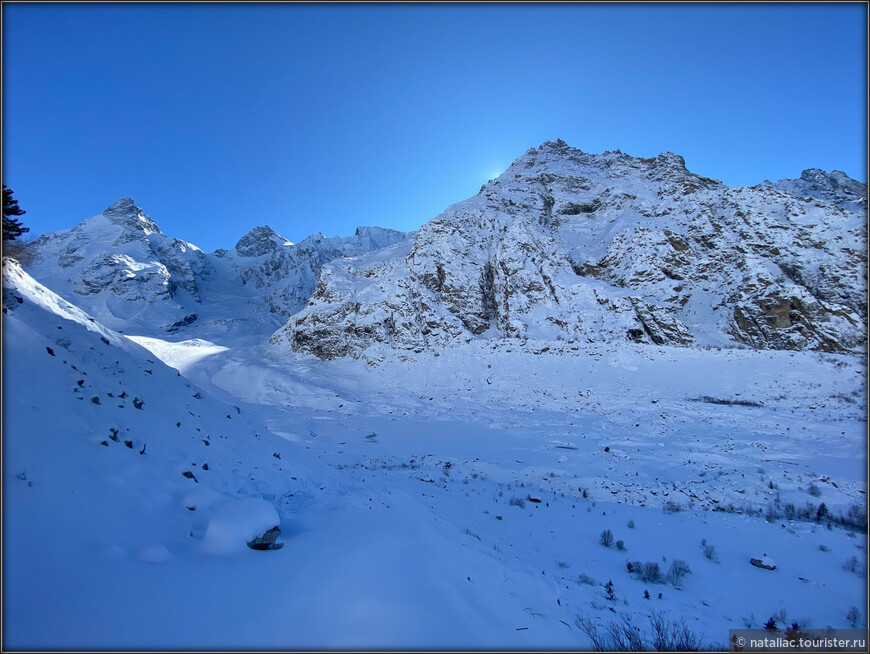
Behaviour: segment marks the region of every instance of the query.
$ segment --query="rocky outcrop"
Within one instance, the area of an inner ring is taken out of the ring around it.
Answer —
[[[269,254],[283,247],[293,246],[291,242],[277,234],[267,224],[266,226],[256,227],[238,241],[235,247],[235,251],[242,257],[257,257]]]
[[[577,340],[587,342],[624,340],[661,345],[742,346],[779,349],[858,350],[866,345],[866,212],[858,197],[867,187],[837,173],[826,176],[807,172],[800,182],[805,195],[795,195],[785,182],[734,188],[687,171],[683,157],[668,153],[644,160],[615,151],[588,155],[557,140],[528,151],[476,196],[452,206],[421,228],[409,243],[351,260],[337,259],[324,266],[311,300],[270,339],[273,344],[325,358],[359,355],[375,344],[413,351],[479,338],[525,338]]]
[[[248,547],[255,550],[275,550],[283,548],[283,544],[276,542],[281,533],[279,526],[273,526],[262,534],[247,542]]]
[[[760,558],[750,558],[750,564],[755,567],[768,570],[775,570],[776,566],[773,561],[773,560],[766,556]]]

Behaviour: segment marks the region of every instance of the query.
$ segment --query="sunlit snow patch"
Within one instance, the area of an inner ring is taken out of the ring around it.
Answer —
[[[128,339],[146,348],[167,365],[184,374],[191,367],[206,358],[230,349],[202,339],[194,339],[177,342],[171,342],[156,338],[141,336],[133,336],[127,335]]]

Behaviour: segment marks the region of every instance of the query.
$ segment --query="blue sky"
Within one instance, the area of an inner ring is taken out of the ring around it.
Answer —
[[[169,235],[191,241],[207,251],[232,246],[251,227],[267,223],[292,241],[318,230],[328,236],[352,233],[357,224],[415,229],[454,202],[467,198],[527,149],[558,137],[589,153],[617,149],[639,157],[670,151],[684,155],[690,170],[735,185],[798,176],[803,168],[838,169],[866,182],[866,4],[563,4],[559,5],[41,4],[3,3],[3,181],[15,191],[33,235],[73,226],[124,196],[133,197]]]

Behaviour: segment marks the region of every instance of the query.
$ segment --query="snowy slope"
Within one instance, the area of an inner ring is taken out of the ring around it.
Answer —
[[[398,358],[391,347],[374,348],[368,359],[325,361],[238,341],[227,348],[196,340],[134,339],[184,373],[184,377],[7,264],[4,300],[5,380],[16,380],[4,396],[5,598],[4,648],[382,648],[587,649],[592,644],[578,623],[579,617],[602,627],[623,616],[646,628],[649,611],[686,626],[708,646],[723,646],[729,627],[759,626],[774,614],[810,627],[847,626],[853,606],[866,625],[866,534],[815,517],[823,501],[833,516],[866,517],[866,460],[856,456],[865,441],[866,370],[860,357],[804,352],[670,348],[635,344],[599,346],[541,341],[474,344]],[[658,562],[664,575],[676,558],[685,561],[692,572],[677,582],[645,582],[626,570],[627,561]],[[254,552],[242,544],[276,515],[282,532],[278,551]],[[778,565],[773,573],[752,567],[748,559],[766,556]],[[600,545],[599,535],[608,528],[625,549]],[[606,582],[614,584],[615,599],[607,600]],[[809,514],[788,517],[789,505]]]
[[[438,530],[410,495],[377,493],[378,503],[348,490],[343,476],[324,467],[308,449],[270,432],[256,413],[217,400],[116,332],[109,330],[7,262],[4,277],[4,339],[16,346],[6,350],[4,409],[4,649],[266,648],[420,646],[435,642],[455,647],[493,643],[516,646],[524,642],[513,628],[529,601],[541,606],[550,600],[546,583],[523,571],[506,586],[502,566]],[[280,550],[257,553],[244,543],[273,524],[281,526]],[[311,425],[292,413],[283,416],[280,428],[314,435]],[[559,622],[535,633],[540,643],[565,643]],[[483,587],[472,588],[466,577],[472,571]],[[489,595],[495,585],[502,586],[499,599]]]
[[[372,343],[388,343],[398,349],[417,351],[482,338],[530,338],[587,342],[633,341],[658,344],[859,351],[866,345],[866,210],[861,203],[867,187],[838,174],[774,185],[733,188],[689,172],[680,156],[669,153],[643,160],[617,152],[586,154],[557,140],[528,151],[474,197],[454,205],[422,227],[409,244],[325,266],[313,301],[272,338],[274,344],[326,358],[360,354]]]

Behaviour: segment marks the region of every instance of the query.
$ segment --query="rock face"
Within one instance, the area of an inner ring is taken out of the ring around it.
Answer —
[[[805,171],[801,179],[734,188],[687,171],[683,157],[669,153],[645,160],[617,152],[586,154],[558,140],[530,150],[472,198],[452,206],[421,228],[414,238],[354,259],[337,259],[323,266],[312,299],[270,339],[273,345],[328,358],[359,355],[377,343],[401,350],[422,351],[476,338],[564,339],[591,342],[626,340],[653,344],[854,351],[866,346],[866,186],[838,172]]]
[[[284,319],[304,307],[315,290],[322,266],[335,259],[345,257],[355,257],[408,239],[410,234],[394,230],[374,227],[359,227],[353,236],[327,238],[320,234],[311,235],[296,245],[278,235],[268,226],[254,228],[237,243],[234,252],[218,251],[220,256],[231,258],[239,279],[260,294],[273,313]]]

